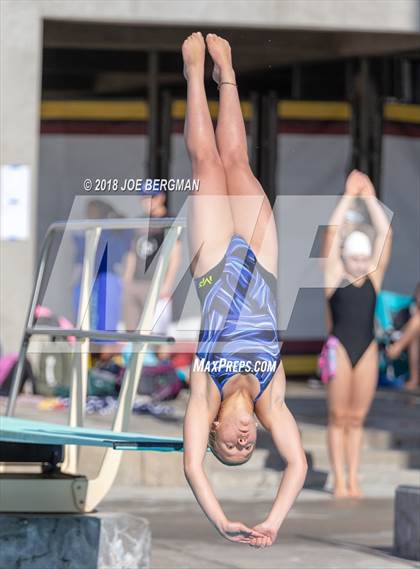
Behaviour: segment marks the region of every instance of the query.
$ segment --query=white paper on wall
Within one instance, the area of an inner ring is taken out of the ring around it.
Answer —
[[[1,215],[0,232],[0,238],[3,240],[28,240],[30,233],[30,169],[28,165],[18,164],[14,165],[1,165],[0,192],[0,211]]]

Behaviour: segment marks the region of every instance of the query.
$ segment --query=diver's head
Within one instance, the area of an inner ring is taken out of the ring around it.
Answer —
[[[227,397],[222,401],[217,418],[212,424],[209,435],[209,446],[213,454],[225,465],[238,465],[243,464],[249,460],[256,446],[257,430],[257,426],[254,414],[254,404],[250,394],[243,390],[239,390]]]
[[[372,244],[367,234],[361,231],[353,231],[344,239],[342,250],[342,257],[346,271],[352,276],[357,279],[367,274],[371,268],[372,258]]]

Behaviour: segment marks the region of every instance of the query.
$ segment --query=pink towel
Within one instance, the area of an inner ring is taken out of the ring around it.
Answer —
[[[330,335],[324,344],[318,361],[318,365],[320,373],[321,380],[325,385],[335,376],[336,372],[336,351],[338,343],[338,339],[334,336]]]

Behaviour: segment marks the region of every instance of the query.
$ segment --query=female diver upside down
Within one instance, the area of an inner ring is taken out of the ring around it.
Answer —
[[[285,377],[280,355],[276,316],[277,235],[272,210],[263,190],[251,171],[248,159],[246,134],[228,42],[215,34],[208,34],[205,42],[201,32],[190,34],[183,44],[184,74],[187,80],[187,112],[184,132],[194,178],[200,180],[199,191],[189,198],[189,235],[193,273],[202,309],[202,320],[196,357],[193,363],[190,380],[191,391],[184,422],[184,469],[186,477],[203,511],[222,536],[231,541],[241,542],[257,547],[265,547],[273,544],[283,521],[304,483],[307,465],[297,426],[284,401]],[[274,444],[287,463],[274,503],[265,520],[251,528],[240,522],[229,521],[216,497],[204,470],[204,460],[208,445],[219,460],[227,465],[239,465],[249,460],[255,447],[257,434],[255,416],[271,434]],[[206,44],[214,63],[213,77],[219,88],[219,107],[217,125],[214,132],[204,85],[204,65]]]

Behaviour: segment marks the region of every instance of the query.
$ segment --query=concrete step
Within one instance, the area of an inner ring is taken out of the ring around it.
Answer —
[[[236,488],[240,487],[247,488],[266,488],[273,487],[273,493],[278,486],[281,479],[281,472],[269,469],[259,469],[243,471],[239,467],[234,469],[230,468],[224,471],[220,470],[214,471],[207,471],[207,476],[215,489],[222,488]]]
[[[395,471],[406,468],[420,468],[420,453],[419,449],[406,449],[402,450],[394,449],[377,449],[365,447],[362,452],[361,462],[363,468],[367,468],[372,467]],[[307,455],[308,461],[314,469],[329,469],[329,456],[328,451],[325,445],[313,445],[309,446],[305,446],[305,451]]]
[[[185,486],[183,470],[183,453],[166,453],[126,451],[123,455],[116,482],[120,486]],[[219,486],[257,488],[262,484],[277,484],[284,464],[273,445],[268,448],[257,448],[249,461],[240,467],[230,468],[220,463],[212,454],[208,453],[205,460],[205,467],[210,479]],[[418,471],[414,470],[415,461],[420,462],[419,452],[416,448],[410,451],[378,449],[365,449],[362,457],[361,476],[374,485],[376,481],[385,480],[387,485],[418,483],[420,478]],[[330,470],[327,450],[324,444],[313,445],[305,446],[310,468],[308,475],[308,483],[310,487],[323,488]],[[91,478],[95,478],[105,449],[84,446],[81,450],[81,467],[80,474],[84,474]]]
[[[365,428],[364,435],[363,446],[367,449],[405,449],[420,448],[420,429],[399,429],[392,432],[380,429],[370,428]],[[318,425],[300,423],[299,426],[303,443],[305,447],[325,444],[326,440],[326,427]]]
[[[272,488],[273,497],[281,479],[281,472],[266,469],[262,471],[257,470],[253,471],[241,472],[239,468],[232,472],[230,470],[226,472],[213,472],[208,474],[210,480],[214,486],[216,491],[229,488],[260,489],[265,492]],[[387,495],[392,496],[396,488],[401,484],[411,485],[416,486],[420,486],[420,471],[411,469],[402,469],[398,471],[381,471],[371,468],[361,468],[359,477],[360,485],[367,495]],[[332,487],[332,478],[329,472],[324,472],[322,477],[314,478],[313,473],[309,472],[305,485],[306,488],[330,491]]]
[[[187,487],[183,472],[183,458],[181,453],[166,453],[125,451],[123,455],[115,486],[148,487]],[[242,488],[258,493],[271,488],[274,493],[281,478],[281,465],[279,461],[275,464],[271,463],[272,468],[263,466],[270,463],[270,455],[267,449],[257,449],[250,461],[241,467],[231,468],[224,466],[209,454],[205,458],[205,467],[208,477],[218,492]],[[372,461],[361,461],[360,480],[368,495],[392,495],[398,484],[420,485],[420,471],[403,467],[394,468],[393,459],[403,463],[401,456],[391,451],[392,458],[388,455],[389,462],[386,464],[386,455],[380,456],[380,450],[376,462]],[[319,452],[315,457],[315,463],[308,473],[305,487],[323,491],[330,483],[329,465],[318,460],[322,449],[315,449]],[[97,449],[88,448],[88,454],[82,455],[83,473],[92,478],[96,475],[101,458]],[[380,457],[383,462],[379,462]]]
[[[398,470],[402,468],[420,468],[420,449],[403,450],[393,449],[382,449],[364,448],[362,454],[362,466],[367,468],[372,467],[386,468],[388,470]],[[279,456],[276,448],[272,445],[270,449],[256,449],[253,454],[249,462],[246,463],[240,468],[247,471],[251,470],[269,468],[280,470],[284,465],[282,460]],[[310,469],[318,470],[329,470],[330,466],[328,449],[324,445],[312,445],[304,447]],[[209,469],[216,472],[221,470],[225,470],[226,467],[210,455],[207,459],[207,464]]]

